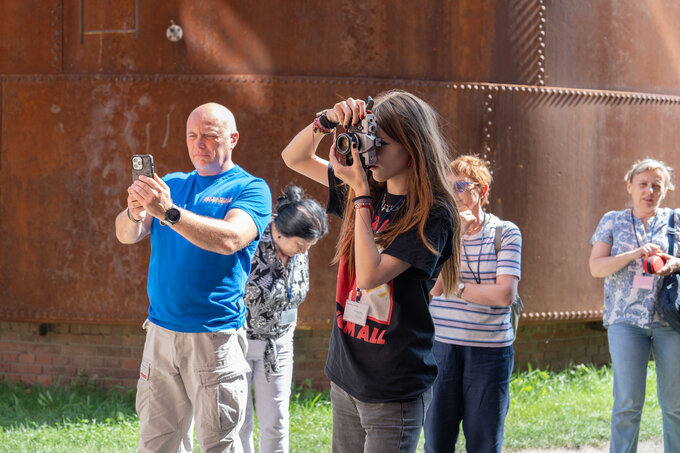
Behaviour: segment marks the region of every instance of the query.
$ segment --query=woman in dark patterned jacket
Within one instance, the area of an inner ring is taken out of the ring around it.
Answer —
[[[308,249],[327,233],[327,219],[323,208],[314,199],[304,197],[303,189],[290,184],[278,199],[274,218],[264,232],[252,261],[252,267],[246,287],[244,299],[247,310],[248,353],[246,357],[252,371],[247,375],[249,387],[252,383],[260,430],[260,453],[288,452],[289,403],[293,366],[293,338],[297,317],[297,308],[304,300],[309,288]],[[246,419],[240,433],[244,453],[254,452],[252,435],[254,426],[253,399],[250,395],[246,411]]]

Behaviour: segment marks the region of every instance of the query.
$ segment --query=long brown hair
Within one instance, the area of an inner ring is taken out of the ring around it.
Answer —
[[[373,110],[379,127],[389,137],[403,146],[410,156],[408,194],[402,207],[403,213],[387,225],[385,229],[375,235],[376,244],[383,249],[390,245],[397,236],[415,227],[422,241],[431,252],[438,253],[425,237],[425,226],[430,210],[437,204],[448,210],[455,224],[452,255],[442,269],[442,273],[445,293],[454,291],[460,264],[460,254],[459,247],[461,235],[458,225],[458,213],[447,176],[450,154],[449,147],[441,132],[438,115],[430,105],[413,94],[399,90],[392,90],[376,96]],[[355,195],[350,187],[342,227],[333,262],[339,262],[341,258],[345,258],[349,274],[353,277],[355,270],[354,257],[354,232],[355,212],[352,201]],[[369,171],[368,178],[374,205],[385,187],[385,183],[378,183],[373,180]]]

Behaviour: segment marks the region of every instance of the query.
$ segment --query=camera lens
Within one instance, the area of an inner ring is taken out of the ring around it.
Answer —
[[[337,151],[341,154],[349,154],[351,149],[351,139],[349,135],[345,133],[341,133],[343,134],[338,135],[336,139],[336,147]]]
[[[132,161],[133,167],[136,170],[140,170],[142,167],[142,159],[139,157],[134,157]]]

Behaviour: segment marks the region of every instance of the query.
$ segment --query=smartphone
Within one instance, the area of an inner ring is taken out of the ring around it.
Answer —
[[[132,167],[132,178],[133,182],[138,179],[139,179],[139,175],[144,175],[150,178],[153,178],[154,171],[154,167],[153,156],[150,154],[136,154],[131,157]]]

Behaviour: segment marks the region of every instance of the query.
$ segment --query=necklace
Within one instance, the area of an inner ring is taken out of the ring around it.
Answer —
[[[382,194],[379,203],[380,207],[378,217],[378,221],[377,225],[374,230],[374,233],[378,232],[383,223],[385,222],[392,212],[396,210],[400,206],[401,202],[405,199],[405,195],[396,195],[388,194],[386,190]],[[390,198],[390,201],[386,201],[387,198]]]
[[[381,197],[381,202],[380,209],[381,211],[390,212],[398,206],[404,197],[403,195],[396,196],[388,193],[385,193],[383,197]]]

